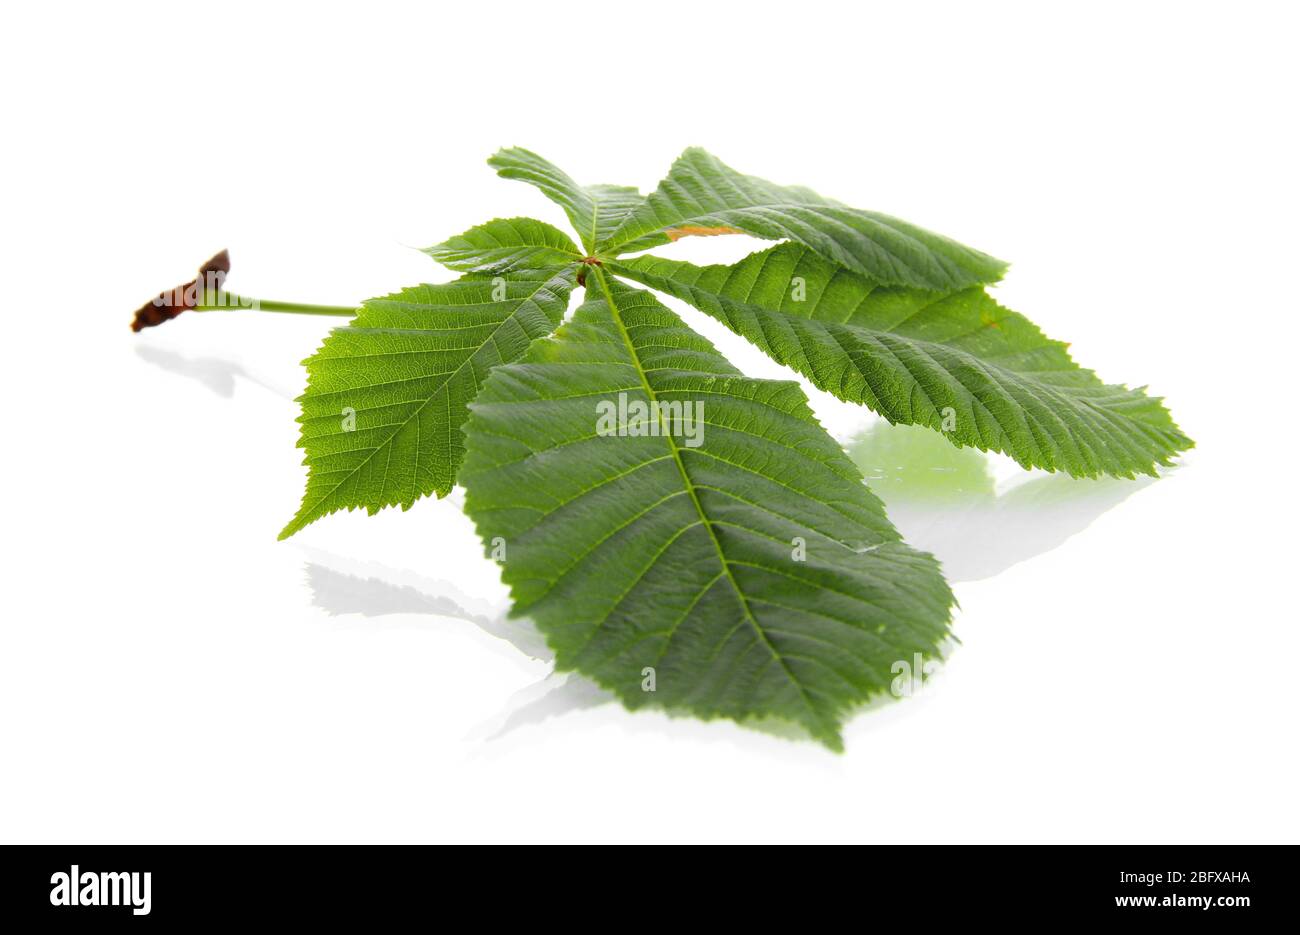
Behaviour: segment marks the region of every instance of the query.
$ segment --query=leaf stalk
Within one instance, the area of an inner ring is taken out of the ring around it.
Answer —
[[[288,302],[247,297],[224,291],[205,293],[193,310],[202,312],[219,311],[237,311],[242,310],[300,314],[336,316],[353,316],[359,306],[341,306]]]

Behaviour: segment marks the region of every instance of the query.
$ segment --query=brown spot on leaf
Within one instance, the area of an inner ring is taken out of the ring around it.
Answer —
[[[735,228],[726,226],[707,226],[686,225],[679,227],[666,229],[664,232],[672,242],[687,236],[712,236],[740,234],[745,232]]]
[[[130,326],[134,332],[159,325],[198,305],[206,292],[219,290],[222,286],[226,275],[230,269],[230,260],[227,250],[222,250],[201,266],[195,279],[162,293],[139,308]]]

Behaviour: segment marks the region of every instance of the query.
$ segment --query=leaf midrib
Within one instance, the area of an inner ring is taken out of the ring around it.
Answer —
[[[591,235],[589,241],[584,239],[580,232],[579,236],[580,240],[584,240],[584,246],[589,253],[594,252],[596,248],[598,229],[599,197],[588,192],[588,197],[592,207],[591,214]]]
[[[657,395],[647,380],[641,361],[624,323],[603,270],[599,267],[594,267],[613,320],[637,373],[643,389],[653,406],[661,429],[660,435],[666,442],[694,508],[713,545],[722,571],[706,586],[710,588],[719,578],[725,576],[742,607],[746,618],[763,644],[767,648],[790,682],[798,690],[805,705],[815,718],[822,719],[802,684],[795,676],[754,616],[747,598],[732,574],[729,561],[713,528],[712,522],[700,502],[695,485],[685,467],[678,447],[663,420],[663,414],[657,403]],[[665,651],[677,627],[688,614],[682,614],[665,635]]]

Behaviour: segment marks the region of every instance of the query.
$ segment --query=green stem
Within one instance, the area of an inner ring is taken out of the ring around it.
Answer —
[[[358,306],[338,306],[285,302],[244,297],[234,293],[222,291],[214,293],[207,293],[201,302],[192,309],[196,311],[235,311],[246,310],[315,315],[344,316],[350,317],[356,313]]]

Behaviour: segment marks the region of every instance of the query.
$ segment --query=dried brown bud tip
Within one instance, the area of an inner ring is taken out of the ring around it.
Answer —
[[[175,317],[187,309],[196,307],[207,293],[220,290],[230,267],[228,251],[222,250],[201,266],[196,278],[187,283],[162,293],[139,308],[136,312],[130,328],[135,332],[158,325]]]

